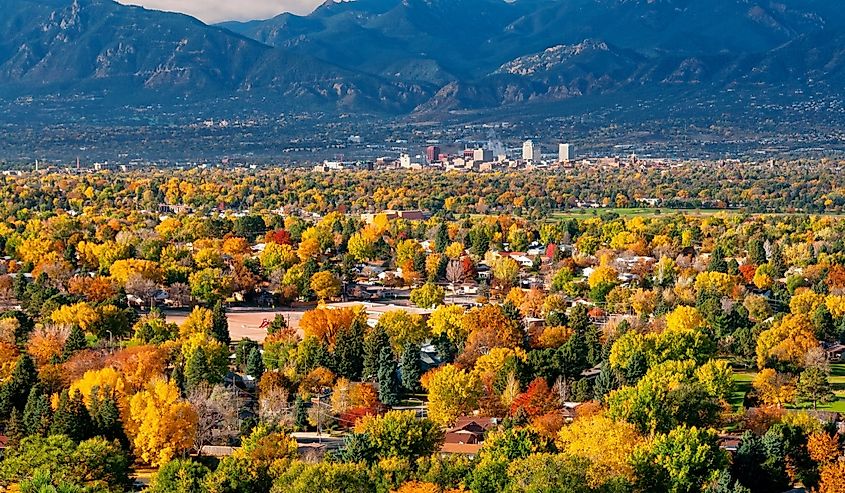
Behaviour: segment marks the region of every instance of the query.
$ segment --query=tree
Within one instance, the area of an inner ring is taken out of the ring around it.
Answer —
[[[49,397],[45,394],[41,385],[37,384],[31,388],[23,413],[23,424],[26,431],[27,435],[36,435],[45,436],[48,434],[52,420],[53,411],[51,407]]]
[[[724,468],[728,462],[727,453],[719,448],[717,432],[711,430],[682,426],[672,430],[667,434],[660,434],[650,443],[641,445],[634,454],[632,461],[637,475],[638,486],[644,491],[663,491],[675,493],[689,493],[701,491],[703,485],[718,471]]]
[[[155,475],[149,489],[150,493],[188,493],[205,491],[203,484],[204,480],[211,472],[206,466],[189,459],[174,459],[162,465],[158,472]]]
[[[383,348],[379,356],[377,377],[379,386],[379,400],[389,407],[398,403],[399,383],[396,376],[396,365],[392,351],[387,348]]]
[[[445,293],[443,289],[430,282],[427,282],[422,286],[411,291],[410,296],[410,301],[415,305],[422,308],[434,308],[443,303],[445,297]]]
[[[501,289],[505,291],[515,284],[518,278],[519,270],[519,265],[516,261],[509,257],[500,257],[493,262],[492,270],[493,278],[498,282]]]
[[[78,326],[74,325],[71,329],[63,347],[62,354],[63,359],[68,359],[73,353],[87,348],[88,344],[83,331]]]
[[[380,458],[403,458],[413,462],[418,458],[428,456],[438,450],[443,438],[443,433],[437,424],[427,418],[419,419],[414,411],[391,411],[381,416],[365,416],[355,427],[355,433],[368,435],[375,450],[376,456]]]
[[[385,313],[379,318],[377,325],[383,328],[390,340],[392,348],[395,354],[399,355],[406,344],[422,344],[429,336],[429,331],[425,322],[421,316],[417,315],[413,315],[404,310],[393,310]]]
[[[305,312],[300,320],[299,327],[303,332],[305,338],[313,337],[330,347],[334,345],[336,341],[336,335],[341,329],[349,327],[359,314],[356,310],[348,308],[338,308],[338,309],[323,307],[319,307]]]
[[[307,414],[306,410],[305,403],[301,395],[297,394],[293,407],[294,427],[299,430],[305,429],[307,424]]]
[[[670,361],[651,367],[635,385],[623,387],[607,395],[608,415],[616,419],[623,419],[637,426],[642,433],[666,432],[681,424],[696,426],[708,425],[716,420],[722,408],[717,399],[709,393],[706,387],[694,377],[695,365],[694,361]]]
[[[811,322],[804,316],[793,315],[789,314],[771,328],[760,333],[758,337],[756,351],[758,368],[762,369],[767,366],[779,365],[782,370],[785,366],[790,369],[801,365],[807,352],[819,346]]]
[[[825,402],[829,402],[835,398],[827,374],[824,370],[815,367],[811,367],[804,370],[799,376],[796,391],[797,397],[804,402],[811,402],[815,411],[818,401]]]
[[[191,353],[190,357],[186,358],[185,373],[185,377],[186,387],[190,389],[209,382],[211,370],[208,367],[208,359],[205,350],[203,346],[199,346]]]
[[[816,493],[837,493],[845,490],[845,462],[838,461],[826,465],[821,468],[820,473],[821,478]]]
[[[420,347],[414,344],[407,344],[402,353],[400,365],[402,386],[408,391],[413,393],[420,390],[420,380],[421,374]]]
[[[364,340],[366,323],[360,316],[355,318],[349,326],[341,329],[337,333],[334,350],[334,369],[337,374],[350,380],[361,380],[365,355],[364,346]]]
[[[329,299],[336,298],[340,295],[341,287],[341,282],[339,278],[329,271],[321,271],[314,274],[311,278],[310,285],[311,289],[321,301]]]
[[[728,265],[725,259],[724,252],[721,246],[716,246],[712,252],[710,258],[708,267],[708,271],[713,272],[726,273]]]
[[[210,386],[206,384],[198,386],[190,391],[187,396],[187,400],[195,409],[197,416],[197,425],[193,448],[200,452],[204,446],[212,443],[214,439],[220,440],[224,443],[228,443],[228,439],[232,439],[238,437],[238,407],[237,400],[231,398],[231,393],[223,385]]]
[[[196,433],[198,417],[196,412],[191,404],[181,399],[179,391],[173,383],[162,380],[154,380],[148,384],[147,388],[132,396],[130,400],[127,427],[136,452],[142,460],[155,466],[165,464],[175,456],[191,447]]]
[[[524,341],[524,333],[518,326],[516,322],[507,316],[501,307],[490,305],[471,309],[464,314],[461,320],[462,329],[469,334],[460,361],[470,365],[481,355],[496,347],[518,348],[522,346]]]
[[[212,304],[223,299],[231,293],[233,287],[231,277],[224,274],[221,268],[207,268],[192,273],[189,277],[189,284],[192,296],[208,304]]]
[[[246,373],[251,376],[256,380],[260,379],[264,372],[265,368],[260,350],[256,348],[253,348],[250,353],[247,362],[246,369]]]
[[[108,393],[108,389],[104,389],[100,393],[99,388],[92,398],[89,407],[93,427],[96,431],[94,434],[119,443],[125,448],[129,449],[129,442],[124,429],[117,399]]]
[[[83,400],[82,394],[76,390],[72,395],[67,391],[63,391],[59,399],[58,406],[53,416],[50,433],[54,435],[65,435],[78,442],[91,437],[92,435],[92,420]]]
[[[431,314],[427,321],[431,334],[436,336],[443,335],[457,347],[462,347],[466,340],[468,333],[462,323],[462,319],[465,309],[458,305],[440,305]]]
[[[428,417],[439,425],[444,427],[452,425],[457,417],[465,413],[469,413],[477,408],[479,399],[482,394],[481,384],[477,372],[468,372],[448,363],[423,375],[422,384],[428,394],[429,403],[428,408]]]
[[[31,388],[38,382],[38,375],[34,363],[31,357],[27,354],[23,354],[18,357],[10,380],[5,383],[0,390],[0,420],[8,418],[11,414],[13,408],[19,411],[23,411]]]
[[[20,484],[22,493],[26,491],[23,483],[31,478],[35,480],[41,475],[48,476],[48,481],[42,476],[39,481],[58,486],[63,485],[67,487],[78,486],[80,491],[100,491],[114,493],[132,490],[132,481],[129,476],[131,463],[130,459],[117,443],[98,438],[90,439],[77,444],[65,435],[53,435],[46,437],[34,435],[22,440],[17,447],[8,449],[0,465],[0,486]],[[72,489],[63,489],[53,490],[47,489],[37,491],[75,491]]]
[[[218,300],[213,306],[211,318],[211,335],[217,340],[223,344],[228,346],[231,342],[231,339],[229,331],[229,324],[225,308],[222,301]]]
[[[227,347],[206,334],[195,334],[182,343],[181,353],[185,363],[185,371],[186,383],[189,388],[202,381],[213,384],[222,383],[228,369],[228,360],[229,352]]]
[[[565,426],[559,431],[556,442],[560,451],[573,457],[588,460],[587,477],[591,487],[600,487],[620,479],[631,481],[635,478],[631,462],[634,452],[645,440],[633,425],[622,421],[616,421],[600,413],[592,416],[579,417],[570,426]]]
[[[583,461],[557,454],[539,453],[511,462],[507,468],[507,473],[509,482],[507,491],[518,493],[586,493],[595,491],[587,485],[586,468]]]

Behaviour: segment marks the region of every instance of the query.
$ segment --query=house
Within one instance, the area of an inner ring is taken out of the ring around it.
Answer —
[[[455,425],[446,431],[444,438],[444,442],[441,448],[441,453],[448,454],[460,454],[472,456],[478,453],[484,440],[486,432],[497,427],[500,422],[499,418],[472,416],[465,416],[457,419]]]
[[[834,344],[830,346],[823,349],[824,350],[828,360],[831,362],[837,362],[842,360],[843,353],[845,353],[845,345],[841,344]]]
[[[533,259],[532,259],[525,255],[511,255],[511,258],[518,263],[521,267],[528,268],[532,267],[534,263]]]

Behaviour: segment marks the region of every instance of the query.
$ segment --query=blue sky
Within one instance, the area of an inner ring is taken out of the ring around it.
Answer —
[[[194,16],[207,23],[214,23],[229,20],[245,20],[270,18],[283,12],[293,12],[299,14],[307,14],[323,1],[320,0],[116,0],[121,3],[142,6],[152,9],[180,12]]]

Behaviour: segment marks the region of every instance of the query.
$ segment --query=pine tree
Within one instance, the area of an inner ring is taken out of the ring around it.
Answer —
[[[50,405],[49,397],[44,393],[41,385],[38,384],[32,387],[25,406],[23,416],[23,422],[27,435],[38,435],[45,436],[49,431],[50,425],[52,418],[52,409]]]
[[[420,347],[414,344],[408,344],[404,349],[401,359],[401,366],[400,364],[402,385],[408,392],[413,393],[420,391],[421,364],[420,357]]]
[[[783,276],[786,270],[785,261],[779,243],[775,242],[772,246],[771,251],[771,256],[769,261],[775,273],[777,278]]]
[[[726,261],[724,256],[724,252],[721,246],[716,246],[711,254],[709,263],[707,271],[714,272],[726,273],[728,269],[728,265]]]
[[[396,364],[391,349],[388,347],[382,349],[378,361],[378,369],[377,373],[379,388],[379,400],[384,404],[388,406],[392,406],[398,403],[399,385],[396,375]]]
[[[604,360],[602,364],[602,370],[596,378],[594,388],[595,398],[602,401],[607,394],[619,387],[619,380],[615,373],[611,368],[609,361]]]
[[[767,262],[767,257],[764,246],[763,240],[759,237],[756,237],[749,240],[747,249],[748,251],[748,256],[752,264],[759,265]]]
[[[361,317],[356,317],[348,328],[342,328],[335,337],[334,360],[334,370],[337,375],[353,381],[358,381],[361,377],[364,361],[364,341],[365,323]]]
[[[190,356],[187,361],[185,367],[185,385],[187,389],[191,389],[203,382],[207,382],[210,370],[208,364],[205,349],[200,345]]]
[[[21,440],[27,436],[27,431],[23,422],[22,414],[17,408],[13,408],[11,414],[10,418],[6,427],[5,433],[9,440],[7,446],[11,446],[13,447],[18,444]]]
[[[185,396],[186,386],[186,382],[184,366],[185,362],[181,359],[175,363],[173,371],[171,375],[171,379],[175,385],[179,388],[181,393]]]
[[[362,378],[369,381],[376,380],[378,376],[379,366],[379,358],[382,352],[385,348],[390,349],[390,342],[389,337],[383,327],[377,325],[365,339],[364,348],[364,358],[363,363]]]
[[[92,428],[92,423],[90,415],[83,401],[82,395],[77,391],[71,397],[66,390],[61,393],[58,406],[55,412],[50,430],[50,434],[63,434],[78,442],[91,437]]]
[[[231,342],[228,320],[222,301],[217,301],[213,307],[212,312],[212,328],[211,335],[220,342],[228,346]]]
[[[601,335],[598,327],[591,323],[584,333],[584,341],[587,347],[586,361],[592,366],[596,365],[602,360],[602,352]]]
[[[448,229],[445,223],[440,223],[437,230],[435,234],[435,251],[439,253],[443,253],[448,245],[450,240],[448,233]]]
[[[265,371],[264,363],[259,348],[253,348],[250,353],[247,362],[246,369],[246,373],[257,380],[261,378]]]
[[[306,410],[305,403],[301,395],[297,395],[294,402],[293,411],[293,415],[294,427],[298,430],[304,430],[307,425],[307,414]]]
[[[274,334],[288,328],[287,322],[284,316],[280,314],[276,314],[272,322],[268,325],[267,330],[268,335]]]
[[[29,355],[23,354],[18,358],[10,380],[4,385],[0,391],[0,420],[9,418],[13,409],[23,410],[29,395],[30,390],[38,381],[38,375],[33,361]]]
[[[449,338],[445,331],[434,340],[434,344],[439,358],[442,363],[452,363],[456,358],[458,351],[456,346]]]
[[[129,447],[129,441],[125,433],[123,424],[120,415],[120,411],[115,398],[107,393],[103,393],[102,397],[96,396],[97,401],[96,410],[90,408],[91,417],[93,424],[96,429],[96,434],[105,438],[111,441],[117,440],[125,447]]]
[[[235,364],[239,370],[244,370],[248,361],[248,358],[252,350],[259,347],[258,343],[248,338],[244,338],[238,342],[235,352]]]
[[[66,340],[63,348],[62,357],[65,361],[71,357],[75,352],[88,348],[88,344],[84,333],[78,325],[74,325],[71,330]]]

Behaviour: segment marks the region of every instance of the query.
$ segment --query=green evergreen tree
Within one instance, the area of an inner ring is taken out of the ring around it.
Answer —
[[[364,356],[362,374],[363,379],[369,381],[377,380],[379,368],[379,358],[382,352],[385,348],[390,349],[390,342],[389,337],[383,327],[378,325],[366,336],[364,344]]]
[[[434,243],[435,251],[439,253],[443,253],[449,244],[450,240],[448,233],[448,228],[445,222],[441,222],[438,227],[435,234],[435,241]]]
[[[401,359],[400,365],[402,385],[408,392],[413,393],[421,391],[420,383],[421,373],[420,346],[413,344],[409,344],[405,346]]]
[[[174,363],[174,368],[171,375],[171,379],[174,384],[179,388],[181,393],[184,395],[186,390],[185,363],[181,357],[179,360]]]
[[[5,383],[0,391],[0,420],[9,418],[13,409],[23,410],[29,395],[30,390],[38,381],[38,375],[32,358],[27,354],[22,354],[17,361],[11,377],[7,383]]]
[[[210,369],[208,365],[206,353],[203,347],[199,346],[190,356],[187,360],[185,366],[185,383],[186,389],[193,389],[198,385],[209,380]]]
[[[8,438],[7,446],[14,448],[20,441],[27,436],[27,431],[23,422],[22,414],[19,409],[13,408],[5,430],[5,433]]]
[[[518,323],[522,323],[523,318],[521,313],[516,305],[512,301],[508,300],[501,305],[501,309],[506,316],[513,321]]]
[[[817,339],[830,341],[834,339],[836,335],[836,327],[835,322],[830,312],[825,303],[821,303],[814,312],[813,317],[813,323]]]
[[[307,413],[305,403],[301,395],[298,394],[294,402],[293,409],[293,415],[294,427],[298,430],[302,430],[306,429],[307,425]]]
[[[396,365],[391,348],[383,348],[380,354],[377,374],[379,389],[379,399],[384,405],[391,406],[398,404],[399,384],[396,374]]]
[[[597,377],[594,386],[594,392],[596,400],[603,400],[606,395],[619,387],[619,380],[615,372],[611,369],[609,361],[602,361],[602,367],[601,371]]]
[[[333,369],[338,376],[355,381],[359,380],[363,371],[364,357],[364,340],[366,324],[362,317],[356,317],[350,326],[341,328],[335,338],[334,359]]]
[[[84,333],[78,325],[74,325],[71,330],[66,340],[63,348],[62,357],[65,360],[69,359],[75,352],[88,348],[88,344]]]
[[[261,378],[265,371],[265,367],[260,350],[257,348],[253,348],[249,355],[246,367],[246,373],[257,380]]]
[[[251,354],[252,350],[259,347],[258,343],[248,338],[244,338],[238,342],[235,352],[235,364],[239,370],[244,371],[250,354]]]
[[[445,331],[443,332],[433,341],[439,358],[442,363],[452,363],[458,355],[458,349],[454,343],[449,338]]]
[[[750,238],[747,249],[748,251],[748,256],[751,262],[756,265],[760,265],[767,262],[767,257],[764,246],[764,241],[759,237]]]
[[[84,440],[92,436],[92,423],[90,415],[83,401],[82,395],[77,391],[71,396],[66,389],[60,396],[59,403],[53,417],[53,421],[50,430],[50,434],[62,434],[67,436],[77,442]]]
[[[49,431],[52,418],[52,410],[49,397],[44,392],[40,383],[32,387],[25,406],[23,416],[23,422],[27,435],[38,435],[45,436]]]
[[[721,246],[716,246],[711,254],[709,263],[707,271],[714,272],[727,273],[728,269],[728,265],[725,259],[724,252]]]
[[[214,305],[212,311],[212,326],[211,335],[220,342],[228,346],[231,342],[228,319],[227,317],[225,308],[222,301],[217,301]]]
[[[276,314],[272,322],[268,325],[267,330],[268,335],[276,333],[288,328],[287,322],[284,316],[280,314]]]
[[[602,353],[603,347],[601,343],[601,335],[598,327],[591,323],[584,333],[584,342],[586,346],[586,361],[591,366],[597,365],[602,359]]]
[[[779,278],[785,274],[786,268],[785,261],[779,243],[773,242],[771,249],[771,256],[769,261],[776,275],[776,278]]]
[[[117,402],[113,395],[109,392],[99,392],[97,396],[92,397],[92,401],[96,399],[97,403],[94,407],[96,409],[90,409],[91,417],[97,435],[101,436],[111,441],[117,440],[125,448],[129,448],[129,441],[125,433]]]

